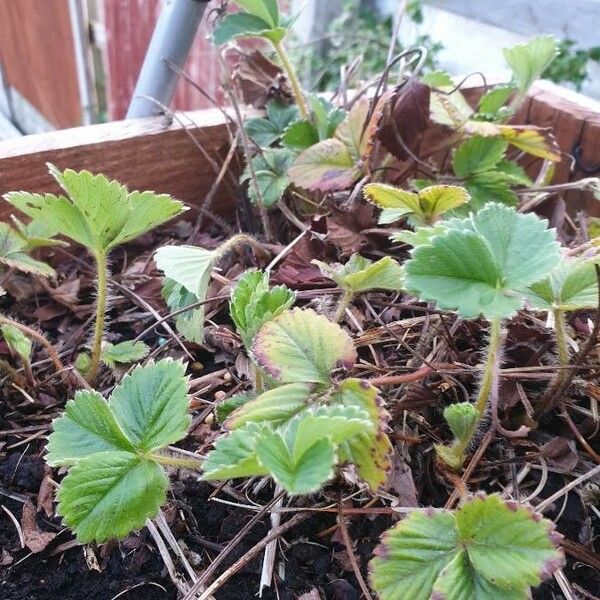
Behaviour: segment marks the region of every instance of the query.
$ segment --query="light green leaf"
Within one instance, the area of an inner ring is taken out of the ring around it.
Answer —
[[[513,85],[508,84],[506,85],[499,85],[486,92],[481,98],[478,105],[478,110],[479,114],[495,120],[499,116],[503,119],[506,115],[501,112],[507,102],[516,89]]]
[[[504,159],[508,145],[507,142],[499,138],[492,137],[474,136],[466,141],[455,151],[453,159],[453,166],[455,174],[459,177],[463,178],[467,178],[474,174],[483,173],[494,169],[499,162]]]
[[[456,309],[464,317],[474,317],[481,314],[489,318],[510,316],[523,305],[524,295],[519,290],[545,277],[559,260],[559,249],[554,231],[546,228],[547,222],[532,214],[522,215],[511,209],[492,202],[476,214],[464,220],[454,219],[447,222],[448,231],[432,238],[429,244],[415,248],[412,257],[405,265],[407,286],[415,291],[422,300],[434,300],[441,308]]]
[[[467,203],[470,198],[466,190],[460,187],[444,185],[436,185],[424,187],[417,193],[407,191],[385,184],[374,183],[365,185],[363,189],[365,198],[384,209],[380,222],[389,223],[408,214],[410,224],[416,226],[431,225],[443,214]]]
[[[326,438],[316,441],[302,453],[296,453],[290,448],[281,434],[266,429],[258,438],[256,444],[256,452],[260,462],[269,472],[274,479],[291,495],[307,494],[316,491],[329,479],[333,476],[336,459],[335,448],[331,441]]]
[[[357,254],[353,254],[345,265],[332,265],[315,260],[311,261],[318,265],[323,274],[331,279],[344,289],[356,293],[377,289],[396,290],[401,289],[402,273],[402,268],[395,260],[388,256],[374,262]]]
[[[259,365],[273,378],[284,383],[304,382],[311,383],[328,383],[331,379],[331,372],[337,368],[351,369],[356,359],[356,352],[351,339],[342,328],[310,309],[296,309],[286,311],[263,326],[255,338],[252,348],[252,354]]]
[[[454,85],[454,81],[449,73],[440,70],[436,70],[425,74],[421,77],[421,82],[428,86],[436,88],[453,87]]]
[[[513,77],[521,93],[526,93],[536,79],[540,77],[545,70],[558,54],[558,46],[557,41],[553,36],[547,35],[541,35],[533,38],[526,43],[518,44],[513,47],[504,49],[503,53],[506,60],[513,72]]]
[[[129,363],[138,362],[147,356],[150,349],[144,342],[125,341],[117,344],[106,343],[102,350],[101,358],[103,362],[112,368],[118,363]]]
[[[0,264],[28,273],[32,273],[43,276],[55,276],[55,271],[50,266],[29,256],[27,253],[31,247],[36,247],[54,245],[54,240],[46,240],[45,243],[40,243],[31,245],[28,238],[24,238],[20,232],[6,223],[0,223]]]
[[[32,348],[31,340],[21,332],[21,330],[14,326],[8,324],[0,326],[0,331],[8,346],[24,361],[29,361]]]
[[[52,466],[71,466],[75,464],[81,459],[99,453],[113,451],[123,451],[134,452],[134,446],[124,433],[109,405],[99,393],[94,391],[78,391],[73,400],[69,400],[66,405],[64,415],[53,421],[53,432],[49,438],[46,461]]]
[[[198,344],[202,344],[204,337],[204,306],[189,310],[177,316],[175,320],[177,331],[187,340]],[[170,310],[174,312],[192,305],[198,302],[198,297],[194,294],[188,291],[185,287],[171,279],[165,277],[162,289],[161,294]]]
[[[274,426],[284,423],[309,406],[309,399],[314,387],[313,385],[306,383],[290,383],[264,392],[257,397],[246,402],[232,414],[228,420],[227,425],[232,429],[238,429],[250,422],[261,423],[267,422]]]
[[[431,227],[417,227],[414,231],[404,230],[391,234],[390,239],[394,242],[407,244],[414,247],[429,243],[432,237],[444,232],[447,229],[442,225],[438,225]]]
[[[564,257],[548,277],[531,285],[526,291],[528,301],[536,308],[547,310],[559,309],[569,311],[587,308],[595,308],[598,304],[598,287],[595,266],[597,260],[569,258]]]
[[[530,509],[523,506],[508,506],[497,494],[489,496],[478,496],[463,504],[456,513],[456,522],[460,540],[465,544],[471,564],[476,571],[487,580],[502,587],[538,586],[541,582],[540,573],[550,574],[562,565],[563,558],[548,534],[554,529],[549,521],[536,518]]]
[[[101,543],[112,538],[123,538],[131,532],[142,528],[148,519],[156,516],[161,505],[165,503],[168,479],[161,467],[156,462],[141,457],[129,452],[110,451],[97,453],[78,461],[61,483],[57,496],[58,502],[57,513],[62,516],[65,523],[77,533],[78,540],[83,543],[94,541]]]
[[[202,466],[203,472],[202,480],[225,480],[240,477],[246,477],[269,474],[269,470],[259,463],[255,451],[257,439],[262,432],[269,429],[255,423],[249,423],[243,428],[237,429],[218,439],[213,449],[207,456]]]
[[[556,547],[556,537],[551,523],[528,509],[515,503],[506,503],[497,495],[478,495],[460,506],[456,511],[414,512],[385,534],[382,545],[371,562],[373,586],[382,600],[427,600],[431,598],[450,600],[525,600],[528,596],[528,587],[540,583],[540,573],[549,576],[563,564],[565,558]]]
[[[436,89],[432,90],[430,98],[430,117],[433,122],[450,127],[456,130],[460,129],[469,120],[473,114],[473,110],[470,106],[461,92],[456,87],[454,83],[447,85],[434,86]]]
[[[263,37],[275,43],[279,42],[286,36],[286,29],[282,27],[274,27],[268,22],[257,16],[246,13],[236,13],[225,16],[219,23],[214,32],[213,37],[215,44],[220,45],[224,44],[238,37]]]
[[[184,437],[191,422],[188,412],[187,382],[183,363],[167,359],[142,367],[137,367],[123,378],[110,397],[109,404],[116,418],[127,437],[132,441],[138,451],[151,452],[180,440]]]
[[[212,269],[219,256],[217,252],[194,246],[184,246],[167,246],[159,248],[155,254],[155,261],[158,268],[168,277],[184,287],[198,298],[204,298]]]
[[[412,513],[384,535],[381,546],[376,552],[376,557],[371,560],[371,581],[381,600],[430,600],[433,587],[442,570],[451,562],[458,552],[458,537],[454,516],[449,511],[438,511],[429,513],[421,512]]]
[[[450,405],[444,410],[444,417],[448,424],[454,436],[460,440],[470,439],[474,427],[479,418],[479,415],[474,405],[469,402],[463,402]]]
[[[76,172],[69,169],[61,172],[52,165],[48,165],[50,172],[65,191],[68,197],[17,192],[6,194],[5,199],[33,219],[46,223],[48,227],[96,252],[106,252],[119,245],[133,239],[167,221],[185,210],[183,204],[167,195],[150,192],[128,192],[127,188],[115,181],[110,181],[103,175],[94,175],[87,171]]]

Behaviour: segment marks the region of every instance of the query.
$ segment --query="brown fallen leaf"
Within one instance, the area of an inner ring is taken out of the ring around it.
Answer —
[[[36,520],[36,508],[30,500],[24,504],[21,519],[21,524],[25,545],[34,553],[38,553],[44,550],[51,541],[56,537],[57,533],[48,532],[44,532],[40,530]]]
[[[47,517],[52,517],[54,514],[54,508],[53,504],[54,498],[54,487],[52,481],[52,470],[46,465],[44,468],[44,475],[39,489],[37,503],[37,513],[43,510]]]

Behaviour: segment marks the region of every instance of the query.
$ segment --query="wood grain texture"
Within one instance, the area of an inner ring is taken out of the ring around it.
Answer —
[[[220,152],[229,148],[229,135],[223,114],[217,108],[200,111],[179,114],[180,121],[191,124],[185,130],[176,121],[168,126],[163,118],[148,118],[97,125],[28,136],[0,143],[0,196],[8,191],[19,190],[34,192],[59,192],[58,186],[49,175],[45,163],[50,161],[60,168],[86,169],[103,173],[122,182],[131,189],[145,189],[169,194],[194,206],[199,206],[216,178],[216,172],[190,138],[190,134],[221,165]],[[222,185],[222,191],[215,204],[216,209],[227,210],[236,199]],[[10,211],[8,204],[3,201],[0,207],[0,218],[5,218]]]

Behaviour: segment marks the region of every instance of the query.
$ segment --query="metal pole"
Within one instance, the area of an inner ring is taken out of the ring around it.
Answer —
[[[168,106],[173,96],[178,79],[178,74],[164,62],[167,58],[182,69],[202,19],[208,0],[165,0],[144,60],[127,114],[126,118],[138,118],[156,115],[160,110],[155,103],[147,98],[152,98]]]

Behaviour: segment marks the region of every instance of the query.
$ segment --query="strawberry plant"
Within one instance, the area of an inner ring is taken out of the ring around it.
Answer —
[[[87,171],[76,172],[68,169],[61,173],[54,165],[49,165],[49,171],[67,195],[41,194],[32,194],[25,192],[11,192],[3,196],[6,200],[36,222],[45,223],[56,232],[84,246],[92,255],[95,261],[98,280],[95,327],[91,347],[91,357],[86,375],[89,381],[95,380],[101,360],[102,344],[108,298],[108,256],[113,249],[166,222],[184,210],[183,204],[167,195],[150,192],[129,192],[126,187],[101,175],[94,175]]]
[[[467,500],[455,511],[443,510],[416,511],[386,533],[371,563],[373,585],[381,600],[425,600],[443,598],[449,600],[477,599],[486,600],[524,600],[529,597],[529,589],[552,575],[564,562],[563,553],[556,547],[562,536],[554,531],[554,525],[529,508],[512,501],[504,501],[497,495],[486,496],[482,494]]]
[[[554,231],[546,228],[546,222],[531,214],[521,215],[514,210],[495,203],[489,203],[485,208],[465,219],[452,219],[445,222],[442,232],[415,248],[405,266],[405,285],[423,300],[434,301],[441,308],[457,310],[460,315],[467,318],[483,316],[490,321],[490,336],[483,375],[475,404],[477,415],[450,447],[436,446],[441,458],[452,467],[459,468],[464,461],[466,449],[479,422],[489,408],[488,402],[498,398],[498,374],[502,356],[503,320],[511,317],[524,305],[527,287],[546,278],[560,259],[559,247]]]

